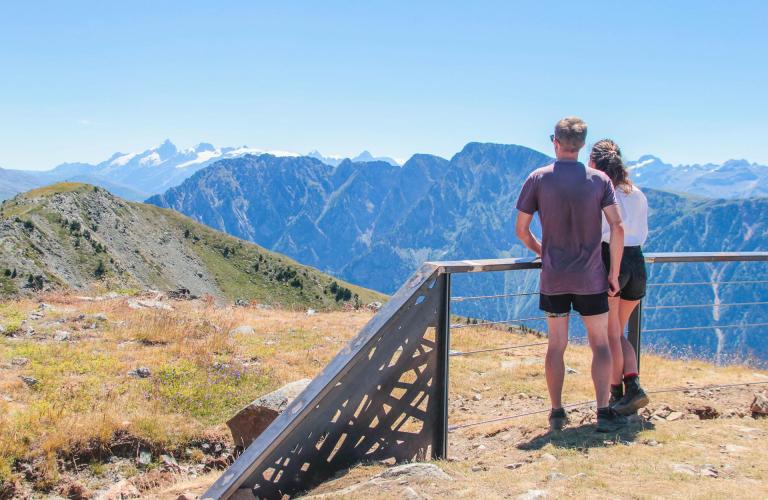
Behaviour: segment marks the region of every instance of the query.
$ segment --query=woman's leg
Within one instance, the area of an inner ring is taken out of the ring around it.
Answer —
[[[623,350],[622,333],[622,324],[620,321],[620,308],[623,301],[618,297],[609,297],[609,304],[610,308],[609,312],[608,333],[609,346],[613,360],[613,367],[611,381],[611,386],[621,385],[625,366]]]
[[[635,350],[624,335],[624,330],[632,313],[635,309],[640,301],[632,301],[619,299],[618,312],[619,333],[623,357],[623,365],[622,374],[638,374],[638,365]]]

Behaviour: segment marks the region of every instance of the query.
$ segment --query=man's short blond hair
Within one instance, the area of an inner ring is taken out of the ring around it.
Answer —
[[[587,132],[587,126],[584,121],[576,117],[568,117],[559,121],[555,127],[555,137],[565,150],[572,153],[578,152],[585,144]]]

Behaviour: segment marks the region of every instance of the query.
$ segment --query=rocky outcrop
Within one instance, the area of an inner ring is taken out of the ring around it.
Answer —
[[[227,424],[230,429],[235,445],[247,448],[286,408],[307,386],[312,381],[308,379],[303,379],[287,385],[257,399],[237,413]]]

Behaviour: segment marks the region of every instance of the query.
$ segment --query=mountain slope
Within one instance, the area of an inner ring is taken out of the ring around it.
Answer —
[[[639,186],[686,192],[716,198],[744,198],[768,196],[768,167],[742,160],[730,160],[720,165],[711,164],[701,165],[685,165],[673,166],[665,163],[658,158],[649,155],[641,157],[637,162],[629,162],[628,165],[631,169],[632,180]]]
[[[268,155],[218,162],[197,173],[195,177],[149,202],[182,211],[195,219],[283,253],[359,285],[392,294],[424,260],[454,260],[526,256],[528,252],[514,235],[515,200],[529,172],[552,161],[548,156],[521,146],[471,143],[449,161],[417,154],[399,170],[384,164],[343,162],[335,170],[307,158],[276,158]],[[718,200],[693,195],[646,189],[651,209],[650,218],[651,233],[645,251],[713,251],[768,250],[767,198]],[[660,346],[670,341],[698,348],[703,355],[745,354],[745,348],[768,345],[746,329],[721,331],[658,332],[650,340]],[[740,308],[711,308],[647,311],[649,329],[752,322],[763,314],[759,306]],[[528,293],[538,288],[536,271],[458,275],[453,282],[453,295],[467,296]],[[707,287],[688,289],[672,287],[653,289],[647,305],[713,304],[719,301],[745,302],[731,293],[754,297],[754,302],[768,301],[768,287],[753,286],[748,290]],[[765,266],[756,263],[650,267],[653,279],[681,283],[696,276],[699,281],[750,275],[767,276]],[[499,320],[540,316],[535,295],[512,298],[460,302],[455,305],[456,314]],[[538,218],[534,219],[534,232],[539,233]],[[529,326],[543,328],[543,321]]]
[[[250,299],[269,304],[276,302],[319,308],[340,308],[343,300],[352,300],[355,293],[363,303],[385,298],[380,294],[341,282],[292,260],[197,223],[176,212],[149,205],[127,202],[98,187],[75,183],[61,183],[25,193],[3,203],[0,212],[0,270],[16,271],[17,277],[1,276],[0,280],[6,293],[55,285],[61,285],[77,289],[100,288],[146,288],[169,290],[184,287],[196,295],[211,294],[223,299]],[[336,301],[338,286],[351,292]],[[30,282],[28,275],[40,276]]]

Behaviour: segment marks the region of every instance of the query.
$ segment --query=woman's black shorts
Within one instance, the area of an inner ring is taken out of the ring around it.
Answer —
[[[619,279],[620,291],[616,296],[630,301],[640,300],[646,296],[646,289],[647,275],[645,261],[641,246],[628,246],[624,248],[619,274]],[[608,243],[602,242],[602,254],[603,262],[607,270],[610,270],[610,247]]]

